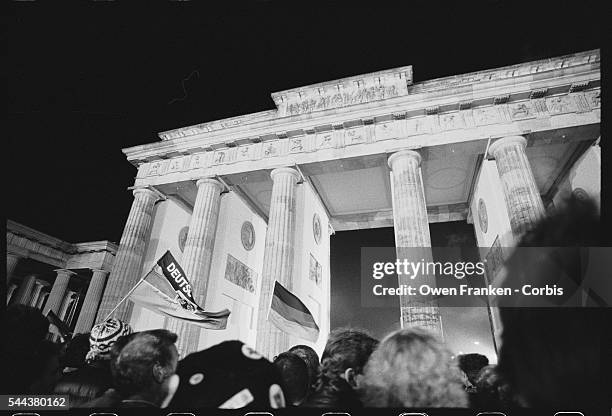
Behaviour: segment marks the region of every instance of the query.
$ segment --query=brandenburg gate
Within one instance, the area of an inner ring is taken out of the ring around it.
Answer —
[[[249,342],[269,358],[303,340],[282,333],[266,320],[275,280],[299,296],[313,313],[323,335],[312,345],[321,350],[330,328],[330,236],[336,231],[394,226],[397,247],[431,247],[429,222],[466,221],[473,224],[479,247],[511,247],[519,236],[571,191],[599,198],[600,76],[600,51],[591,51],[415,83],[411,65],[273,93],[274,109],[159,133],[159,141],[122,150],[138,171],[132,189],[134,200],[97,314],[100,322],[167,249],[174,254],[193,283],[197,301],[207,310],[231,309],[227,330],[210,332],[166,318],[126,301],[113,315],[131,323],[136,330],[163,326],[180,334],[179,345],[182,355],[230,338]],[[442,325],[436,304],[417,306],[404,296],[397,316],[403,326],[421,325],[439,333]]]

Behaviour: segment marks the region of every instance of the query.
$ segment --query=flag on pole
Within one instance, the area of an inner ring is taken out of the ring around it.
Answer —
[[[312,314],[300,299],[285,288],[280,283],[275,282],[271,305],[268,315],[268,320],[273,323],[276,327],[288,334],[295,336],[314,342],[319,338],[319,328],[314,319]]]
[[[72,332],[68,326],[51,310],[49,310],[46,316],[50,324],[54,325],[58,329],[59,333],[64,340],[69,340],[72,336]]]
[[[202,309],[193,298],[192,287],[185,273],[169,251],[167,251],[129,294],[129,298],[136,304],[153,311],[208,329],[222,330],[226,328],[230,312],[227,308],[218,312],[208,312]]]

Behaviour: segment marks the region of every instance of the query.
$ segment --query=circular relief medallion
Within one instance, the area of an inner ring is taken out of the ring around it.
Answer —
[[[183,226],[179,232],[178,239],[178,243],[180,251],[183,252],[184,250],[185,245],[189,228],[188,226]]]
[[[589,199],[589,195],[588,194],[583,188],[577,187],[572,192],[573,195],[579,200],[587,200]]]
[[[245,221],[242,226],[241,231],[241,241],[243,246],[245,250],[250,251],[254,247],[255,239],[255,233],[254,228],[251,222]]]
[[[481,198],[480,198],[478,206],[478,213],[479,225],[484,234],[485,232],[486,234],[488,227],[488,217],[487,212],[486,205],[483,199]]]
[[[322,231],[321,226],[320,218],[319,218],[318,214],[315,213],[313,217],[313,233],[316,244],[320,244]]]

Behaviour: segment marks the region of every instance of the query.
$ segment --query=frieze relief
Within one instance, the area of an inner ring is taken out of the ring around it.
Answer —
[[[344,137],[344,144],[345,146],[364,143],[366,142],[366,138],[365,129],[362,127],[356,127],[350,128],[345,130]]]
[[[389,122],[378,123],[375,127],[375,140],[379,141],[384,140],[392,139],[398,137],[398,132],[397,123],[393,121],[387,121]]]
[[[383,140],[390,140],[402,137],[456,130],[564,114],[598,110],[601,105],[600,89],[562,95],[537,98],[483,107],[477,107],[442,113],[374,123],[364,121],[364,125],[321,132],[307,132],[308,134],[283,139],[247,144],[231,148],[225,148],[162,160],[152,161],[139,166],[138,178],[163,175],[178,172],[206,168],[243,161],[256,160],[341,147]]]
[[[560,96],[550,97],[546,98],[546,103],[548,110],[550,114],[560,114],[574,112],[578,111],[578,106],[576,105],[575,98],[568,95]]]
[[[508,106],[510,113],[511,118],[514,120],[518,120],[534,118],[536,117],[535,112],[536,112],[533,103],[529,101],[521,101],[523,102],[510,103]]]
[[[586,97],[587,101],[591,107],[592,108],[600,108],[601,99],[600,94],[601,96],[601,90],[597,89],[599,90],[594,90],[585,92],[584,95]]]
[[[315,146],[317,150],[336,147],[335,136],[333,131],[329,131],[325,132],[317,133],[316,137]]]
[[[463,119],[463,115],[459,112],[450,113],[444,114],[440,116],[440,125],[443,130],[448,130],[461,129],[466,127]]]

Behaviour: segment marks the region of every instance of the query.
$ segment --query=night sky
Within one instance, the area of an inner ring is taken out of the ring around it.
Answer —
[[[120,149],[159,140],[156,135],[160,131],[274,108],[270,92],[412,64],[415,82],[602,47],[599,2],[584,0],[579,2],[501,1],[461,2],[372,2],[371,6],[352,2],[305,3],[290,8],[280,3],[256,0],[245,5],[207,7],[190,1],[161,2],[139,7],[112,1],[85,2],[62,8],[36,2],[11,2],[11,12],[3,17],[8,50],[3,70],[8,80],[8,117],[4,124],[5,205],[6,217],[70,242],[105,240],[119,241],[133,198],[126,189],[133,184],[136,169],[128,163]],[[350,277],[341,263],[335,265],[337,282],[347,282]],[[357,248],[361,243],[359,238],[345,239]],[[381,239],[393,233],[389,230],[378,232]],[[335,254],[333,245],[332,262],[344,257]]]

